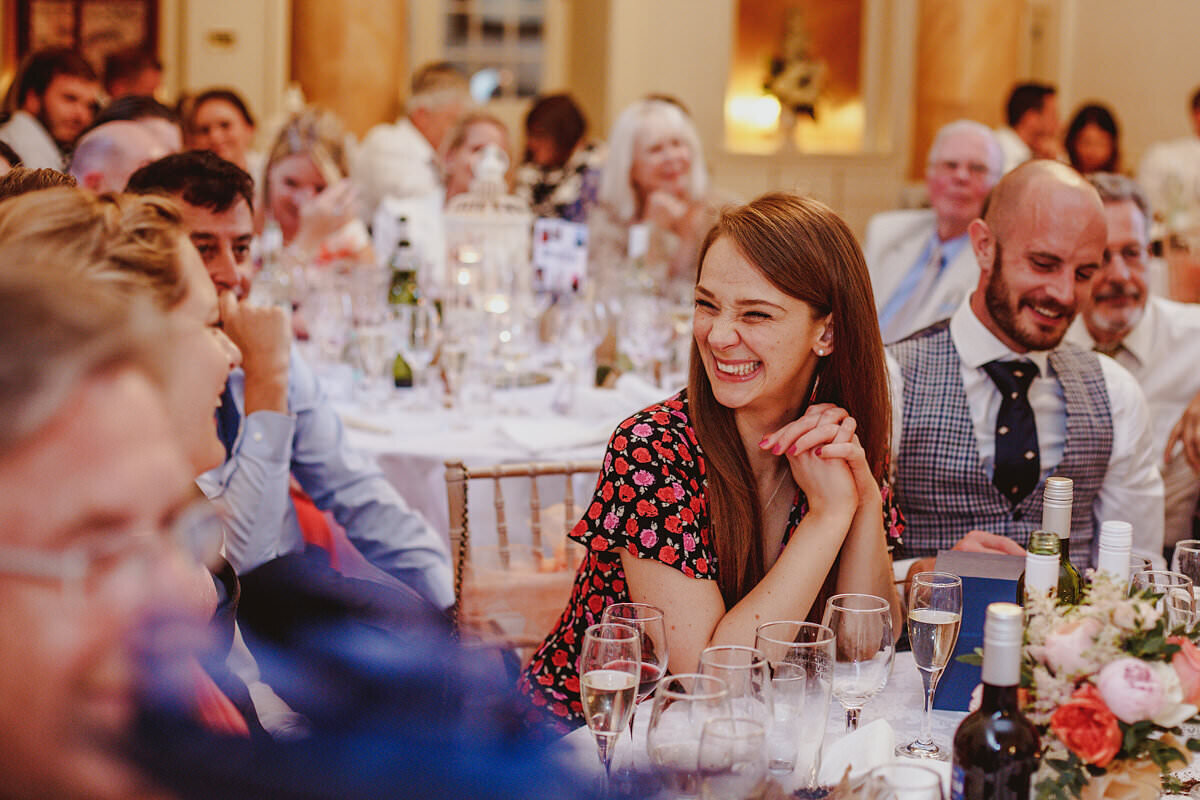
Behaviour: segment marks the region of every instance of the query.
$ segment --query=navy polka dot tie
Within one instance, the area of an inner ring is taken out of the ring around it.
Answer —
[[[1002,399],[996,423],[993,483],[1004,497],[1014,506],[1020,503],[1037,485],[1040,475],[1040,459],[1034,414],[1027,395],[1030,384],[1039,371],[1036,364],[1026,361],[992,361],[983,367],[1000,391]]]

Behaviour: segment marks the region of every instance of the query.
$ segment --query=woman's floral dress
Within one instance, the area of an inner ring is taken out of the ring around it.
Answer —
[[[569,535],[588,549],[579,568],[570,600],[558,623],[532,657],[518,681],[518,689],[533,705],[532,717],[564,733],[583,725],[577,664],[586,627],[599,622],[607,605],[630,601],[620,556],[622,550],[638,557],[654,559],[698,580],[716,580],[718,564],[710,535],[705,483],[705,462],[690,421],[685,391],[642,411],[621,423],[611,438],[591,505]],[[885,488],[885,522],[890,539],[898,539],[903,523]],[[802,519],[808,507],[802,493],[796,492],[788,522],[788,535]]]

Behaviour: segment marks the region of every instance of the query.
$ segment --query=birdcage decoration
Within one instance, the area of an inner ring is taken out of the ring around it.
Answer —
[[[531,260],[530,256],[533,216],[526,201],[506,193],[505,175],[509,160],[497,146],[489,145],[482,153],[475,166],[473,179],[469,192],[450,199],[444,215],[449,285],[446,294],[453,304],[496,311],[491,306],[511,304],[531,297],[533,288]]]

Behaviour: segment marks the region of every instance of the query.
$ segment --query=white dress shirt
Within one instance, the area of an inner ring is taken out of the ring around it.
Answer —
[[[1189,217],[1196,207],[1195,192],[1200,183],[1200,137],[1190,136],[1185,138],[1152,144],[1146,151],[1138,168],[1137,177],[1151,203],[1152,209],[1168,227],[1175,227],[1194,223]]]
[[[1127,520],[1134,524],[1134,551],[1162,566],[1163,516],[1163,486],[1157,470],[1146,401],[1134,378],[1111,359],[1100,357],[1101,368],[1109,397],[1113,427],[1113,445],[1105,477],[1093,507],[1096,520]],[[968,297],[952,316],[949,325],[951,339],[961,359],[960,371],[983,466],[989,477],[993,472],[995,456],[995,427],[1002,397],[982,365],[994,360],[1028,359],[1038,366],[1039,372],[1027,394],[1035,415],[1042,480],[1051,473],[1063,458],[1066,438],[1066,408],[1061,384],[1049,374],[1048,350],[1017,354],[994,336],[974,314]],[[892,462],[895,466],[902,429],[903,378],[899,364],[889,353],[887,360],[891,382],[893,413]]]
[[[1191,469],[1178,445],[1164,465],[1164,452],[1170,432],[1191,400],[1200,392],[1200,371],[1196,366],[1200,356],[1200,306],[1180,303],[1152,295],[1147,301],[1144,316],[1124,340],[1114,359],[1134,376],[1146,399],[1151,419],[1154,461],[1162,475],[1165,493],[1165,517],[1164,540],[1167,545],[1191,537],[1192,517],[1200,491],[1200,478]],[[1094,342],[1081,318],[1077,318],[1068,333],[1068,339],[1086,348],[1093,348]]]
[[[401,198],[422,197],[437,193],[443,201],[444,190],[435,151],[427,140],[406,116],[394,124],[380,124],[368,131],[352,160],[352,176],[361,193],[368,218],[386,196]]]
[[[993,134],[1000,145],[1004,158],[1003,172],[1006,173],[1032,158],[1032,152],[1030,148],[1012,128],[1005,127],[993,129]]]
[[[30,169],[49,168],[62,171],[64,167],[63,156],[56,143],[38,119],[27,112],[19,110],[0,128],[0,139],[9,145],[21,157],[22,165]]]

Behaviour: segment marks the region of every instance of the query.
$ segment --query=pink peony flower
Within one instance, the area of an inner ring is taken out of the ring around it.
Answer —
[[[1129,724],[1153,718],[1160,710],[1166,698],[1159,674],[1148,663],[1127,656],[1111,662],[1101,669],[1097,678],[1097,688],[1102,699],[1116,717]]]
[[[1044,644],[1039,655],[1041,661],[1047,665],[1057,678],[1087,671],[1089,666],[1083,655],[1094,643],[1096,637],[1102,629],[1102,622],[1093,618],[1086,618],[1070,622],[1046,636]]]
[[[1200,703],[1200,649],[1185,637],[1177,636],[1169,639],[1170,642],[1180,646],[1181,650],[1173,656],[1171,663],[1180,681],[1184,696],[1185,702],[1194,705]]]

